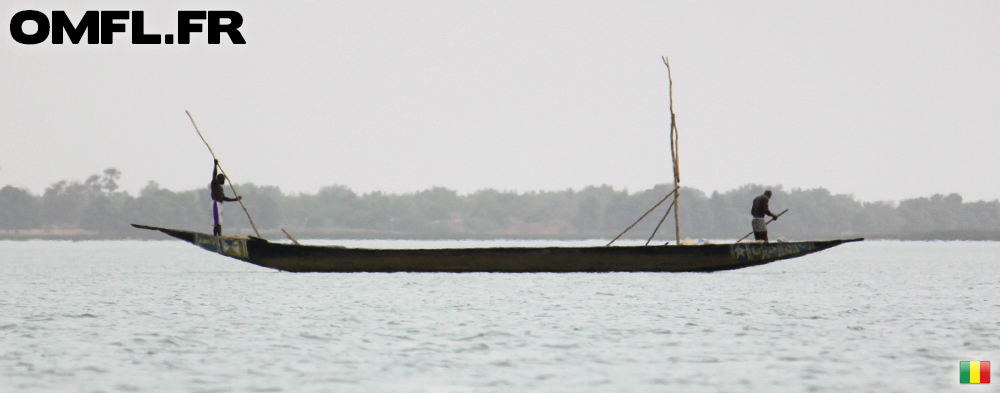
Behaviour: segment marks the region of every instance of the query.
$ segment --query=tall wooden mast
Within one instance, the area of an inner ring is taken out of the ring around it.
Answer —
[[[664,56],[662,59],[668,70],[670,118],[670,140],[674,182],[674,197],[673,208],[675,219],[675,231],[677,244],[680,244],[679,213],[679,207],[678,203],[680,179],[679,175],[678,138],[678,132],[676,124],[676,117],[673,109],[672,88],[672,77],[670,71],[670,67],[668,59]]]
[[[646,242],[647,247],[673,209],[675,219],[675,232],[677,245],[680,245],[680,234],[678,208],[678,202],[680,182],[679,171],[678,144],[678,130],[676,124],[676,117],[673,109],[672,88],[672,77],[670,73],[670,66],[667,58],[663,55],[662,59],[668,70],[669,90],[670,126],[670,141],[674,186],[672,191],[640,217],[605,246],[610,246],[627,232],[634,227],[643,219],[659,206],[672,196],[674,200],[668,207],[664,215],[655,228]]]

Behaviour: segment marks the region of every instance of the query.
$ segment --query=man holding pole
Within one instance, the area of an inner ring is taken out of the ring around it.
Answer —
[[[222,236],[222,218],[223,210],[222,203],[228,201],[238,201],[242,199],[241,195],[236,198],[226,198],[223,186],[226,180],[226,175],[218,173],[219,161],[214,159],[213,177],[210,186],[212,202],[212,208],[214,223],[213,235],[218,236]]]
[[[767,222],[764,220],[766,215],[772,216],[774,221],[779,217],[769,210],[769,199],[773,193],[769,190],[767,190],[761,195],[756,197],[753,201],[751,212],[753,217],[752,222],[753,233],[756,240],[761,241],[768,242],[767,227]]]

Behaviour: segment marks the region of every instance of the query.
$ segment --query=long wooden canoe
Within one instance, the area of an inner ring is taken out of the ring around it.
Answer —
[[[206,250],[264,267],[291,272],[707,272],[736,269],[802,256],[849,242],[860,241],[864,239],[851,239],[774,243],[749,243],[664,246],[497,248],[424,249],[370,249],[273,243],[263,239],[226,236],[216,236],[195,232],[133,224],[137,228],[155,230],[196,245]]]

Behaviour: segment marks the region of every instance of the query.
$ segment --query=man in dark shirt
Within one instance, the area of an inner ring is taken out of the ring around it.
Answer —
[[[776,220],[778,217],[769,210],[769,199],[773,193],[769,190],[766,190],[763,194],[755,198],[752,205],[751,213],[753,217],[752,223],[753,231],[756,240],[761,241],[768,242],[767,228],[766,225],[765,216],[768,215],[772,217]]]
[[[212,207],[214,222],[213,234],[216,236],[222,236],[222,216],[223,212],[222,203],[228,201],[237,201],[242,199],[242,197],[232,198],[225,197],[224,188],[223,189],[226,179],[226,175],[218,173],[219,162],[216,158],[213,170],[213,178],[210,184],[211,195],[212,201],[213,199]]]

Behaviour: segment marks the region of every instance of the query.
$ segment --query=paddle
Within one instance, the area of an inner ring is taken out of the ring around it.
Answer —
[[[770,220],[765,223],[765,227],[768,223],[769,224],[789,210],[787,209],[786,209],[780,213]],[[737,243],[745,239],[754,233],[752,231],[746,235],[735,242]]]
[[[185,110],[198,134],[208,148],[220,170],[225,177],[229,182],[230,187],[234,194],[234,195],[246,214],[258,238],[262,238],[253,220],[234,187],[233,183],[217,160],[213,150],[200,131],[189,111]]]

